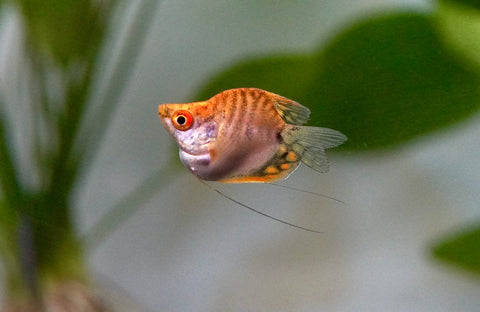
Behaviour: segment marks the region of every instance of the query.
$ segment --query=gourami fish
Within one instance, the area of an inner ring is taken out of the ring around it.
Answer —
[[[254,88],[239,88],[223,91],[206,101],[181,104],[160,104],[158,110],[160,118],[164,126],[177,142],[181,161],[194,175],[204,180],[232,183],[271,182],[284,179],[296,169],[301,162],[319,172],[328,172],[328,161],[324,150],[341,145],[347,138],[340,132],[326,128],[302,126],[309,119],[310,109],[294,101],[270,92]]]

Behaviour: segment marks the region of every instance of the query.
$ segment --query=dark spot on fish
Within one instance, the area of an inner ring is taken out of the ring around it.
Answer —
[[[212,120],[215,116],[216,115],[213,114],[209,115],[209,116],[205,118],[203,122],[208,122]]]
[[[199,163],[199,165],[206,166],[208,166],[210,164],[210,160],[206,159],[202,159]]]
[[[283,143],[283,138],[281,134],[281,131],[278,131],[276,134],[276,138],[279,143]]]

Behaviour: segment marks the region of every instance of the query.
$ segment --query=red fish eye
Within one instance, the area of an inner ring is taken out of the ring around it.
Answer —
[[[174,126],[176,128],[183,131],[187,130],[192,126],[193,122],[193,118],[192,114],[188,111],[184,110],[177,110],[173,115],[171,119]]]

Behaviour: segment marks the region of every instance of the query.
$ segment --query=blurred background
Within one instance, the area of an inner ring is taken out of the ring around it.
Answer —
[[[0,110],[5,146],[0,165],[4,178],[0,194],[4,208],[3,221],[4,260],[1,272],[2,306],[16,298],[42,297],[45,265],[51,271],[79,257],[88,274],[57,273],[46,280],[88,279],[108,302],[130,302],[115,309],[146,311],[477,311],[480,304],[478,272],[480,267],[480,161],[479,69],[480,7],[473,1],[381,0],[226,1],[216,0],[176,1],[92,1],[77,20],[94,26],[84,32],[74,33],[86,25],[76,25],[75,15],[55,16],[53,22],[42,24],[41,18],[77,2],[55,0],[44,9],[6,0],[0,2]],[[269,185],[211,185],[239,201],[278,218],[323,232],[315,235],[254,214],[203,185],[179,163],[176,144],[158,120],[157,104],[196,101],[231,87],[260,87],[296,100],[312,109],[310,124],[342,130],[350,139],[341,149],[329,151],[330,171],[324,175],[302,166],[282,184],[331,196],[346,203]],[[43,172],[62,157],[55,158],[65,132],[73,133],[63,166],[72,186],[60,192],[55,183],[44,183]],[[68,260],[40,266],[39,255],[63,251],[55,241],[67,219],[67,230],[79,251]],[[36,207],[35,194],[54,194],[64,192],[66,219],[57,220],[50,205]],[[56,224],[49,239],[40,244],[35,235],[51,228]],[[45,124],[35,127],[37,101],[44,104],[40,110]],[[35,161],[36,148],[46,155],[43,161]],[[16,276],[27,291],[11,286]],[[49,114],[60,126],[49,129]],[[71,23],[71,34],[57,27]],[[7,173],[14,167],[15,184]],[[12,268],[24,272],[11,275]]]

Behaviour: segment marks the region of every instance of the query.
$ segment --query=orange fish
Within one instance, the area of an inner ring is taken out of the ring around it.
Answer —
[[[270,92],[254,88],[240,88],[223,91],[206,101],[181,104],[160,104],[158,110],[160,118],[164,126],[177,142],[181,161],[193,174],[204,180],[217,181],[229,183],[262,182],[271,182],[284,179],[296,169],[301,162],[319,172],[328,172],[328,161],[324,150],[341,145],[347,138],[340,132],[326,128],[301,126],[309,119],[310,110],[296,102]]]

